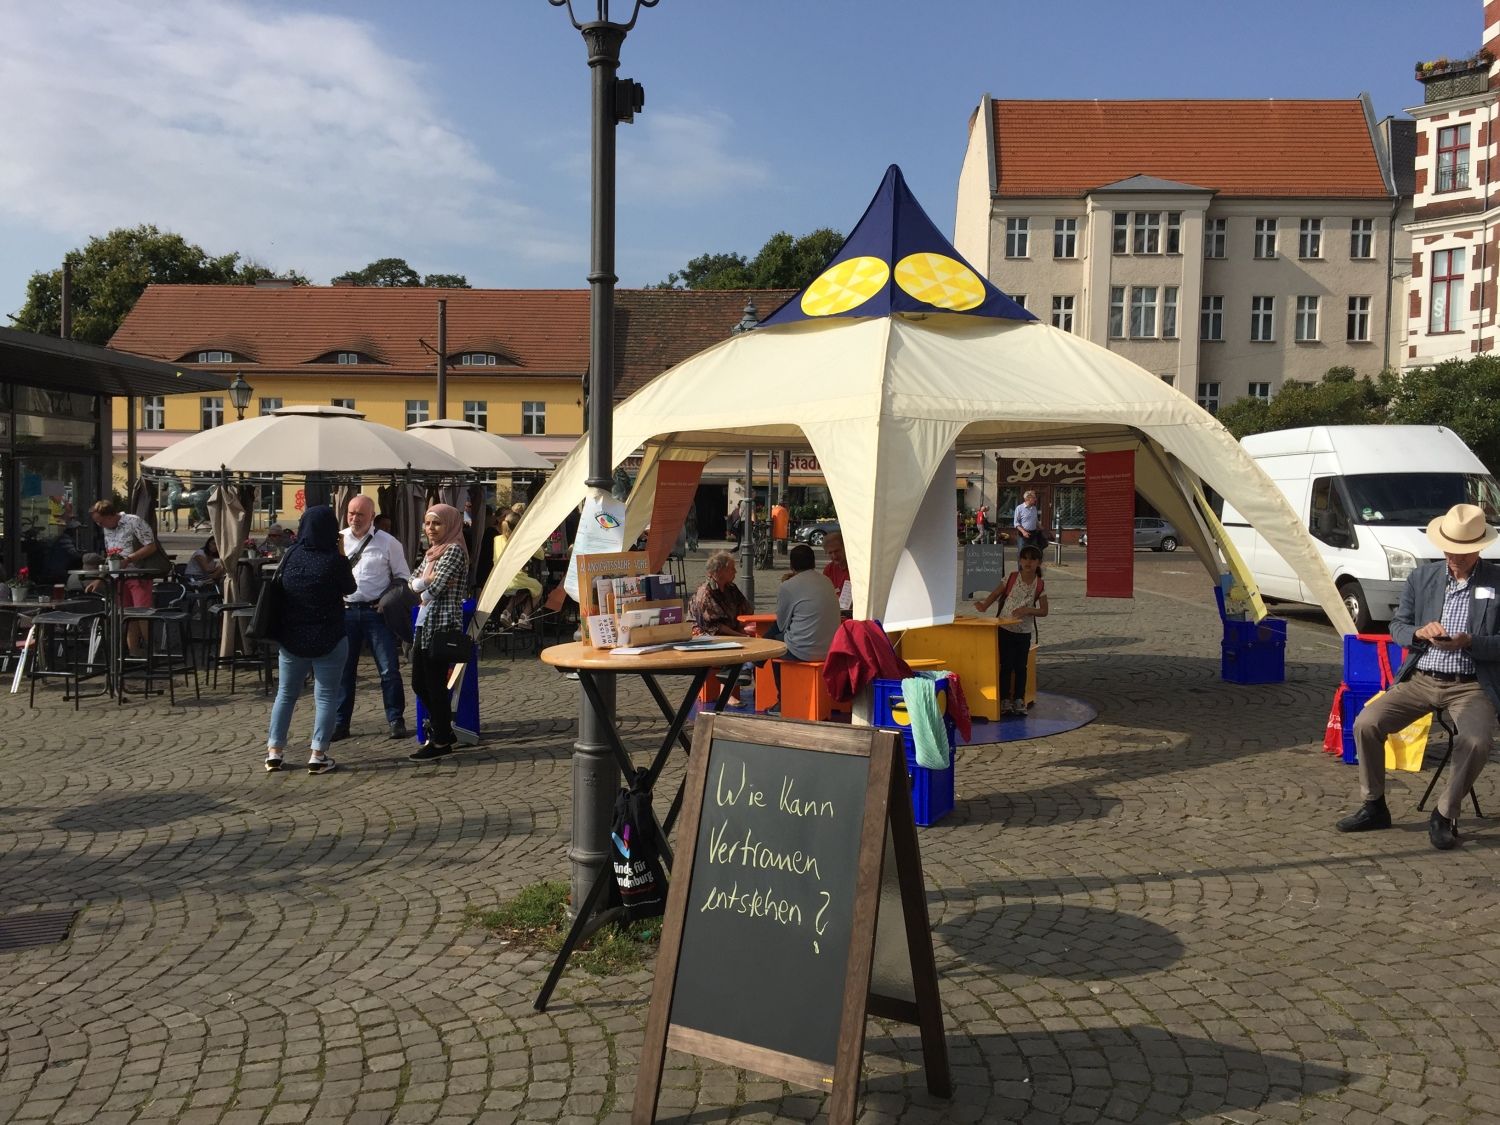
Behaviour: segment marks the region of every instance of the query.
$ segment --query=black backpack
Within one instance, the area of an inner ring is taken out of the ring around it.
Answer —
[[[628,919],[632,921],[664,915],[666,900],[667,880],[660,856],[658,843],[660,831],[655,820],[646,770],[638,770],[628,788],[620,789],[615,804],[611,838],[611,855],[617,890]]]

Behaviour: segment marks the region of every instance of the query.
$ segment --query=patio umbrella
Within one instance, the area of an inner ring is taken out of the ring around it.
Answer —
[[[412,471],[465,476],[471,471],[467,465],[432,445],[399,430],[368,421],[357,411],[331,406],[291,406],[261,416],[221,426],[189,436],[145,460],[145,467],[156,470],[205,472],[358,474],[369,472]]]
[[[212,531],[225,567],[223,596],[226,603],[244,600],[245,591],[241,590],[240,570],[236,563],[250,527],[254,490],[250,485],[243,488],[225,482],[213,486],[208,503]],[[220,642],[220,657],[228,656],[233,652],[234,635],[226,619]]]
[[[415,423],[404,432],[447,453],[474,470],[551,469],[554,463],[517,441],[486,432],[473,423],[454,419],[446,419]]]
[[[129,504],[129,511],[146,521],[155,535],[158,531],[156,502],[157,490],[155,484],[143,477],[138,477],[132,489]]]

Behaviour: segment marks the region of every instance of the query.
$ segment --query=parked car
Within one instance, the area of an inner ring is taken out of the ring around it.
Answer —
[[[1176,529],[1166,520],[1153,517],[1142,517],[1134,520],[1134,548],[1146,548],[1161,552],[1172,552],[1177,549],[1180,539]],[[1087,547],[1087,530],[1081,533],[1079,542],[1081,546]]]
[[[798,542],[808,543],[816,547],[821,546],[827,534],[840,531],[840,525],[837,520],[829,518],[806,522],[798,526],[793,532],[793,539]]]

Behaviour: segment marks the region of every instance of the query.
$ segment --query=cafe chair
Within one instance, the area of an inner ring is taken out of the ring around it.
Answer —
[[[120,613],[126,628],[133,621],[145,620],[148,624],[146,652],[142,657],[125,659],[122,669],[122,679],[131,673],[144,678],[144,695],[163,694],[153,686],[157,679],[164,679],[169,702],[175,706],[175,677],[182,675],[185,687],[191,674],[196,699],[202,699],[197,664],[193,651],[191,633],[191,609],[186,585],[170,578],[157,583],[153,589],[153,607],[127,607]]]
[[[37,679],[60,678],[64,680],[64,699],[71,698],[77,712],[82,694],[81,687],[86,680],[104,677],[107,685],[96,695],[108,692],[109,646],[107,632],[108,608],[102,599],[79,599],[34,615],[35,639],[29,667],[29,706],[34,708]]]
[[[229,668],[231,694],[237,689],[237,674],[242,669],[255,672],[260,679],[263,693],[270,694],[273,671],[277,664],[276,646],[272,643],[248,638],[245,631],[254,615],[254,605],[237,602],[219,602],[211,608],[217,622],[210,641],[209,667],[212,674],[212,685],[217,690],[220,668]],[[221,655],[223,648],[222,640],[225,630],[230,630],[232,641],[227,655]]]
[[[1453,743],[1457,732],[1456,727],[1445,708],[1440,708],[1433,713],[1433,726],[1440,729],[1446,734],[1447,742],[1436,770],[1417,806],[1418,811],[1422,811],[1425,804],[1435,788],[1444,769],[1447,765],[1453,749]],[[1476,816],[1483,819],[1483,814],[1472,787],[1468,793]],[[1433,744],[1429,735],[1429,747]]]

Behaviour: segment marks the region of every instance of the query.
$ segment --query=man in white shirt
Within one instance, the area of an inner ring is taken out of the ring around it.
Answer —
[[[409,737],[404,718],[405,694],[399,668],[397,640],[383,618],[378,605],[381,596],[396,580],[407,581],[411,572],[401,545],[392,535],[374,528],[374,503],[368,496],[356,495],[347,509],[347,526],[342,534],[343,553],[350,559],[357,589],[345,600],[345,626],[348,648],[332,741],[349,738],[359,658],[367,640],[381,679],[384,709],[392,740]]]

